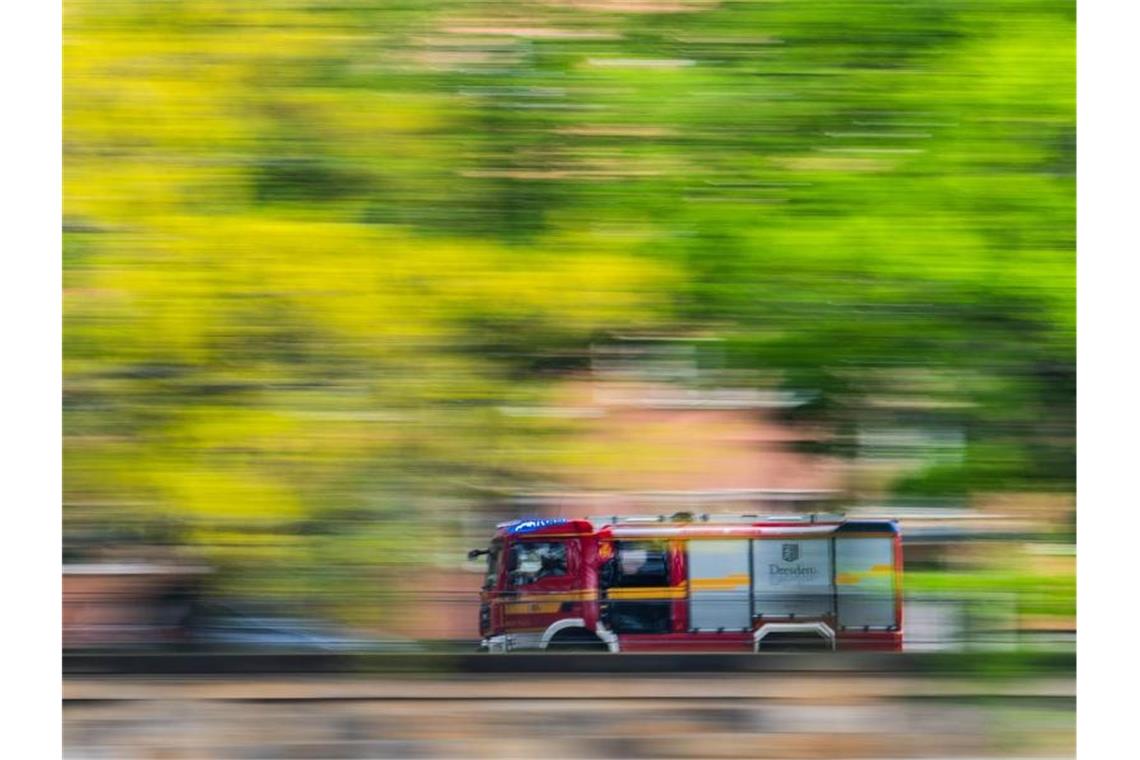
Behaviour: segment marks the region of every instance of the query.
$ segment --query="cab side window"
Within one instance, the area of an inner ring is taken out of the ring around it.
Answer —
[[[567,565],[566,546],[564,542],[529,542],[521,541],[513,544],[510,550],[507,569],[511,585],[516,586],[528,585],[548,577],[565,576],[568,572]]]
[[[667,555],[667,547],[664,541],[620,541],[616,543],[616,561],[613,585],[621,587],[656,587],[669,585]]]

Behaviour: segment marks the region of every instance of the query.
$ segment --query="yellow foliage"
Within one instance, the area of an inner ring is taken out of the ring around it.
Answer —
[[[186,462],[172,462],[170,467],[155,473],[159,488],[179,510],[187,512],[192,518],[227,519],[239,519],[256,523],[295,519],[304,513],[296,494],[279,482],[250,468],[233,467],[223,470],[212,467],[196,467]]]
[[[538,383],[504,381],[501,368],[468,345],[507,337],[477,331],[546,329],[579,341],[599,330],[652,325],[676,274],[667,266],[631,252],[647,239],[565,232],[521,246],[460,237],[440,238],[360,222],[369,200],[331,193],[309,204],[302,177],[300,199],[264,194],[265,171],[318,158],[339,170],[381,173],[395,187],[424,195],[445,190],[458,147],[432,136],[462,123],[462,101],[446,95],[318,86],[289,79],[344,47],[377,40],[312,24],[312,14],[285,2],[245,5],[191,0],[165,9],[138,4],[67,2],[64,58],[64,213],[81,247],[67,266],[65,384],[86,410],[69,414],[67,483],[71,499],[132,502],[142,517],[174,516],[191,526],[190,540],[217,548],[222,557],[281,559],[299,550],[274,536],[274,526],[369,502],[385,478],[420,478],[421,490],[443,492],[480,480],[483,469],[539,475],[555,460],[559,444],[548,437],[538,446],[533,435],[555,425],[498,415],[493,403],[541,403]],[[405,547],[386,546],[388,561],[403,561]],[[385,537],[382,530],[358,550],[366,554]]]

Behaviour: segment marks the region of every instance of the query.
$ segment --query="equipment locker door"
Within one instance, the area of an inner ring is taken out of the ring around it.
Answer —
[[[832,550],[830,537],[801,538],[778,537],[754,540],[753,544],[754,562],[753,592],[755,597],[755,614],[762,617],[819,618],[833,614],[835,609],[832,564]]]
[[[843,628],[891,629],[897,625],[895,590],[894,551],[894,537],[850,537],[838,536],[836,540],[836,576],[838,600],[838,624]]]
[[[702,631],[738,631],[751,629],[750,570],[749,539],[695,539],[688,542],[688,559],[690,594],[690,629]]]

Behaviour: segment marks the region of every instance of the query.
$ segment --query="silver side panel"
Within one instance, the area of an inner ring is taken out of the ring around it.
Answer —
[[[754,541],[754,577],[755,613],[766,617],[777,616],[816,617],[832,613],[835,599],[832,583],[831,541],[827,538],[803,539],[771,539]]]
[[[749,588],[749,541],[745,539],[692,540],[688,544],[688,554],[690,589],[690,626],[698,630],[747,629],[751,627]]]
[[[895,625],[894,572],[893,540],[889,538],[846,538],[838,537],[835,542],[836,548],[836,580],[838,599],[838,623],[840,627],[859,628],[866,626],[882,628]]]

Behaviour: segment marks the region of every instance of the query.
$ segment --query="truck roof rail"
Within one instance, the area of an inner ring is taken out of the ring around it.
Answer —
[[[720,514],[680,512],[670,515],[663,514],[655,515],[607,515],[591,516],[586,519],[596,525],[624,525],[642,523],[749,523],[766,522],[819,523],[842,522],[845,518],[844,514],[834,513],[790,514],[784,515],[738,514]]]

